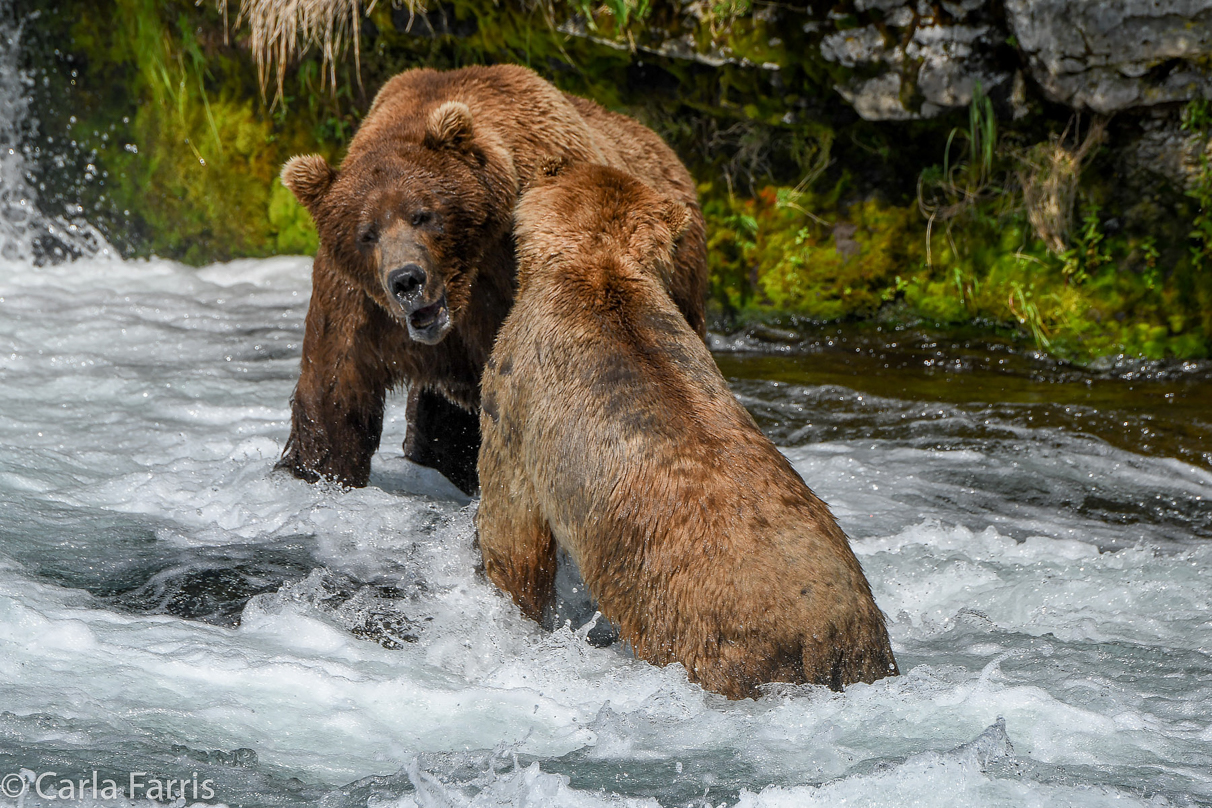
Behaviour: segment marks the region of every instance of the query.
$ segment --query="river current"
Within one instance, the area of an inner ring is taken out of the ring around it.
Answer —
[[[307,484],[272,470],[285,441],[309,288],[307,258],[240,261],[196,270],[170,262],[86,258],[52,267],[4,262],[0,280],[0,774],[28,771],[128,783],[130,773],[213,780],[214,800],[234,805],[816,805],[1212,804],[1211,472],[1197,463],[1131,451],[1064,425],[1034,426],[1010,405],[916,400],[862,392],[872,376],[815,385],[768,379],[770,362],[819,369],[828,352],[782,355],[718,352],[738,393],[849,532],[888,622],[903,676],[835,693],[812,687],[776,687],[758,701],[729,702],[692,686],[679,666],[659,669],[632,659],[622,647],[597,648],[571,627],[548,633],[528,621],[476,571],[472,518],[475,506],[438,475],[402,460],[403,401],[392,399],[370,486],[362,491]],[[748,348],[717,337],[716,348]]]
[[[1093,371],[1062,367],[1017,348],[936,338],[926,333],[825,329],[794,347],[713,336],[717,359],[738,395],[847,530],[888,621],[902,676],[834,693],[815,687],[772,686],[761,699],[730,702],[691,685],[682,669],[638,663],[622,646],[597,647],[575,623],[548,633],[529,621],[478,572],[472,521],[476,505],[438,475],[402,460],[403,399],[391,399],[370,486],[359,491],[305,483],[272,470],[285,442],[310,284],[307,258],[238,261],[196,269],[163,260],[116,260],[88,228],[65,217],[22,219],[32,201],[17,150],[1,161],[0,389],[0,806],[178,804],[373,806],[735,806],[1212,805],[1212,384],[1207,366],[1107,365]],[[83,257],[36,267],[32,239],[48,228]]]

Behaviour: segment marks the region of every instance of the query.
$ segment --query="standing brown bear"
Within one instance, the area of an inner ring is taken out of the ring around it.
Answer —
[[[557,549],[570,553],[603,615],[615,623],[638,657],[660,665],[680,661],[693,681],[733,699],[752,696],[767,682],[817,683],[836,689],[898,673],[883,619],[857,560],[832,516],[734,398],[704,344],[687,324],[665,288],[675,269],[671,247],[690,222],[689,210],[619,170],[583,164],[538,181],[522,198],[516,213],[519,266],[519,297],[501,330],[483,377],[479,468],[482,496],[476,521],[486,574],[537,621],[552,601]]]
[[[544,160],[567,159],[624,167],[691,209],[691,220],[672,270],[671,294],[691,327],[703,335],[706,282],[705,234],[692,180],[674,153],[652,132],[631,119],[561,92],[526,68],[502,65],[441,72],[422,68],[397,75],[379,91],[338,172],[318,155],[295,157],[284,166],[281,180],[311,212],[320,236],[304,340],[300,377],[292,401],[292,428],[280,466],[307,480],[327,478],[352,486],[365,486],[380,438],[386,391],[404,382],[409,386],[407,455],[416,462],[436,467],[466,492],[475,490],[480,376],[497,331],[512,303],[516,269],[512,214],[520,190]]]

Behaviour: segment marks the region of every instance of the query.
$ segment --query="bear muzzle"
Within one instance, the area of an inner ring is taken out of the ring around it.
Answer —
[[[419,264],[411,263],[392,271],[387,275],[387,286],[390,293],[405,309],[412,300],[423,294],[427,276],[424,270]]]
[[[432,288],[437,284],[428,283],[428,275],[419,264],[409,263],[388,273],[386,280],[386,286],[391,297],[398,306],[410,336],[413,340],[425,344],[435,344],[441,341],[450,328],[451,322],[444,288],[434,300],[434,293],[440,290]]]
[[[414,340],[426,344],[435,344],[441,341],[449,330],[451,323],[445,293],[438,302],[417,309],[408,315],[407,326],[410,337]]]

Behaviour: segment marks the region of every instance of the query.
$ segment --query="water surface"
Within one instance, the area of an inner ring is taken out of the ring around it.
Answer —
[[[439,476],[402,460],[403,401],[393,397],[369,488],[349,491],[304,483],[271,470],[285,440],[309,288],[307,259],[242,261],[195,270],[167,261],[84,260],[40,268],[10,260],[0,270],[0,775],[25,769],[124,779],[131,770],[212,780],[218,801],[233,805],[833,805],[1212,804],[1212,590],[1206,574],[1212,476],[1197,456],[1135,445],[1096,429],[1037,419],[1084,388],[1109,398],[1084,401],[1086,424],[1112,417],[1161,418],[1131,397],[1164,388],[1157,407],[1198,408],[1177,393],[1188,377],[1144,381],[1122,399],[1100,391],[1129,384],[1122,374],[1086,381],[1009,373],[1004,397],[993,396],[997,354],[971,373],[913,367],[854,373],[824,351],[799,355],[717,353],[737,392],[849,532],[888,622],[903,676],[835,693],[813,687],[774,687],[761,699],[731,703],[691,685],[678,665],[659,669],[589,642],[584,630],[541,631],[477,573],[470,502]]]
[[[1212,527],[1208,368],[1112,362],[1094,373],[1052,363],[1011,346],[921,333],[823,329],[804,344],[777,346],[716,337],[717,359],[743,402],[848,530],[888,624],[903,676],[834,693],[815,687],[772,687],[761,699],[730,702],[691,685],[679,665],[660,669],[593,642],[587,626],[542,631],[478,573],[472,523],[475,505],[435,473],[402,460],[403,401],[392,398],[367,489],[307,484],[272,470],[286,439],[309,288],[309,261],[295,257],[192,268],[161,260],[119,261],[77,211],[41,213],[28,169],[32,123],[15,31],[0,26],[0,784],[0,806],[133,804],[103,790],[141,772],[134,804],[147,805],[150,781],[206,785],[183,800],[246,806],[827,806],[1212,805]],[[52,771],[50,799],[11,789]],[[102,795],[61,790],[97,777]]]

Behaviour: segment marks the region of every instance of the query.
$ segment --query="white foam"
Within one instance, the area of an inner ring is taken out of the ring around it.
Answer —
[[[20,69],[20,44],[26,19],[14,29],[7,24],[8,15],[13,14],[11,0],[2,0],[0,6],[0,66],[0,262],[27,262],[36,258],[35,242],[40,239],[58,242],[56,247],[43,249],[48,259],[61,260],[74,255],[108,258],[115,253],[99,231],[81,217],[79,209],[49,214],[40,208],[38,193],[31,180],[31,134],[37,131],[37,120],[32,116],[30,94],[33,78]]]
[[[1211,551],[1170,524],[1109,525],[1060,505],[1017,508],[1013,491],[980,488],[978,507],[930,470],[998,469],[1025,462],[1045,486],[1090,471],[1128,495],[1165,490],[1208,497],[1207,474],[1044,432],[1020,455],[945,452],[855,440],[790,450],[787,455],[848,528],[890,627],[903,676],[833,694],[818,688],[777,688],[759,701],[728,702],[689,683],[678,665],[658,670],[617,648],[595,649],[570,630],[543,633],[477,573],[470,503],[442,479],[401,459],[402,400],[392,398],[370,488],[350,491],[303,483],[271,470],[286,438],[308,288],[306,259],[234,262],[197,271],[166,261],[86,261],[35,270],[9,261],[0,274],[0,676],[0,706],[16,722],[5,743],[30,752],[53,749],[84,764],[114,746],[133,757],[178,743],[193,749],[255,748],[261,770],[333,790],[367,777],[395,776],[374,804],[423,805],[681,805],[704,795],[712,805],[913,804],[1164,804],[1211,800],[1212,590],[1205,574]],[[131,613],[81,591],[90,558],[103,578],[130,574],[120,561],[152,552],[173,575],[206,570],[212,554],[236,546],[249,555],[280,551],[349,579],[395,588],[392,604],[417,639],[393,651],[355,635],[311,576],[251,599],[236,630],[160,614]],[[418,757],[504,748],[524,761],[470,786],[437,758],[410,771]],[[992,766],[958,750],[1001,717],[1015,752]],[[54,715],[55,733],[34,729],[36,715]]]

